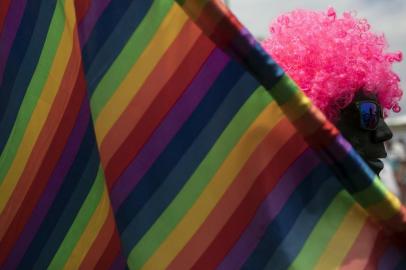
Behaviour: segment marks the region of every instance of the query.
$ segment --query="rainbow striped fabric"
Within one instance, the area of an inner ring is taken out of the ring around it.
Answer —
[[[406,217],[405,207],[386,189],[337,131],[295,86],[238,21],[219,1],[188,0],[1,0],[0,8],[0,269],[241,269],[405,269]]]

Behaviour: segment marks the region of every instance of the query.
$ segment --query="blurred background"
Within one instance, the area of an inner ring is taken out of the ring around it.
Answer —
[[[332,0],[328,1],[322,0],[290,0],[284,1],[262,0],[223,0],[226,4],[257,39],[262,40],[268,35],[268,26],[272,20],[276,18],[279,14],[298,8],[325,10],[330,6],[334,7],[339,15],[344,11],[349,11],[356,12],[358,18],[366,18],[372,26],[372,31],[379,33],[384,33],[389,43],[389,51],[402,51],[405,59],[406,57],[406,0]],[[390,127],[394,134],[394,138],[387,144],[388,158],[384,160],[385,168],[380,175],[382,180],[388,187],[393,192],[406,204],[406,93],[401,101],[402,112],[398,113],[391,113],[386,121]],[[402,62],[394,65],[395,70],[401,78],[402,89],[406,92],[406,59]]]

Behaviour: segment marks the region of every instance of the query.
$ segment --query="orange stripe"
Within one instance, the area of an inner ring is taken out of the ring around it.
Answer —
[[[235,29],[234,25],[238,25],[240,30],[242,28],[241,24],[236,19],[234,15],[222,2],[200,1],[186,1],[183,6],[183,8],[190,18],[197,22],[195,23],[204,28],[203,31],[208,35],[215,33],[219,26],[221,21],[228,20],[232,20],[234,24],[226,29]],[[225,32],[220,32],[223,34]]]
[[[333,138],[334,138],[338,135],[338,131],[333,124],[325,120],[325,116],[314,106],[311,106],[298,120],[294,121],[294,125],[299,131],[306,139],[306,140],[311,142],[313,146],[320,148],[321,147],[329,146]]]
[[[351,249],[342,263],[341,269],[350,270],[356,270],[365,268],[368,263],[369,258],[375,243],[379,230],[376,225],[369,220],[365,224],[354,243]]]
[[[391,218],[380,222],[384,223],[385,227],[389,228],[395,233],[399,233],[404,235],[402,240],[405,240],[406,234],[406,207],[405,205],[401,205],[399,210],[398,213]],[[390,203],[386,201],[385,203]],[[387,198],[384,199],[388,200]],[[391,207],[395,208],[394,206]]]
[[[101,157],[104,165],[108,164],[114,154],[119,148],[133,129],[144,115],[148,108],[164,88],[164,86],[182,63],[190,50],[196,42],[201,34],[201,32],[189,19],[185,24],[177,38],[176,38],[147,79],[118,120],[114,124],[103,140],[100,147]]]
[[[124,255],[122,255],[121,246],[121,240],[118,232],[115,228],[115,231],[112,236],[105,251],[102,256],[101,256],[94,269],[101,270],[106,269],[112,269],[112,264],[116,261],[121,257]]]
[[[116,231],[115,228],[115,221],[111,207],[110,209],[107,220],[103,226],[88,252],[80,265],[80,269],[85,270],[90,269],[94,269],[100,259],[107,248],[110,241]]]
[[[314,148],[318,149],[324,147],[328,147],[339,133],[336,127],[329,121],[326,118],[318,108],[311,104],[309,99],[300,92],[295,93],[289,100],[281,106],[282,110],[292,122],[297,129],[299,133],[303,135],[308,143]]]
[[[207,3],[207,1],[185,1],[185,2],[182,7],[188,14],[191,19],[195,20],[201,15],[203,10]],[[205,14],[204,12],[203,14]]]
[[[49,115],[34,146],[23,172],[9,200],[6,205],[4,210],[0,216],[1,223],[0,224],[0,239],[2,238],[21,207],[22,203],[31,187],[36,188],[36,185],[32,185],[34,181],[44,181],[44,179],[34,179],[43,161],[57,129],[61,121],[74,88],[81,64],[80,50],[77,38],[74,38],[73,43],[73,49],[59,89],[49,112]]]
[[[209,246],[224,226],[246,195],[257,178],[260,174],[274,158],[281,158],[276,155],[296,132],[294,128],[285,117],[271,130],[263,141],[258,146],[255,151],[244,166],[216,207],[210,214],[196,233],[174,260],[167,269],[190,269],[203,253]]]

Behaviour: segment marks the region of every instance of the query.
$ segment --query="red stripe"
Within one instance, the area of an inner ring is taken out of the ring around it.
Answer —
[[[1,0],[0,3],[0,34],[3,31],[4,23],[7,16],[8,10],[10,6],[11,0]]]
[[[381,221],[384,225],[384,227],[388,229],[391,233],[391,237],[393,238],[394,243],[398,245],[400,247],[406,250],[406,207],[403,205],[401,205],[400,211],[393,217],[388,220],[382,221]]]
[[[230,51],[230,47],[233,48],[230,45],[235,38],[240,36],[240,31],[230,25],[230,18],[224,17],[222,19],[217,25],[214,31],[209,37],[213,40],[215,41],[217,46],[228,51]],[[233,55],[236,56],[238,55]]]
[[[87,12],[91,5],[90,4],[91,0],[75,0],[75,5],[76,15],[77,25],[79,25],[85,16]]]
[[[213,50],[209,40],[205,36],[201,36],[182,64],[165,86],[157,99],[156,98],[139,122],[134,128],[107,165],[105,171],[109,189],[113,186],[117,179],[138,153],[142,147],[170,110],[177,100],[193,80],[200,68]]]
[[[390,228],[394,231],[399,232],[406,234],[406,207],[405,205],[401,205],[399,212],[393,217],[388,220],[384,221],[385,225],[389,228]]]
[[[377,269],[380,258],[383,256],[389,244],[390,244],[387,237],[383,231],[380,231],[373,246],[372,252],[371,253],[367,261],[368,261],[367,265],[365,266],[364,270],[373,270]]]
[[[331,144],[336,138],[339,134],[339,132],[335,126],[330,122],[325,120],[325,117],[316,107],[312,106],[309,110],[304,113],[300,118],[294,121],[294,125],[303,135],[308,143],[315,149],[328,148]]]
[[[379,232],[379,228],[373,223],[369,220],[367,220],[355,241],[352,247],[343,261],[340,269],[351,270],[355,270],[362,269],[368,264],[368,260],[370,256]]]
[[[121,241],[117,229],[115,229],[113,235],[108,244],[103,254],[100,258],[94,269],[102,270],[106,269],[110,269],[115,260],[121,255]]]
[[[23,201],[0,244],[0,265],[2,264],[18,238],[31,215],[33,210],[40,198],[56,165],[69,137],[70,133],[73,128],[85,95],[85,83],[83,71],[79,70],[79,75],[76,79],[76,83],[61,120],[58,124],[56,133],[49,144],[49,130],[55,127],[55,122],[57,118],[62,112],[60,111],[66,101],[66,95],[69,91],[65,89],[68,84],[65,80],[72,80],[72,74],[74,67],[72,63],[78,55],[73,53],[69,61],[69,66],[66,72],[57,96],[53,104],[47,120],[34,147],[20,180],[16,188],[18,191],[20,184],[28,182],[23,179],[33,179],[30,188],[24,198]],[[32,173],[35,169],[32,164],[36,164],[38,161],[39,152],[44,151],[44,149],[48,149],[42,161],[38,170],[33,177]],[[17,195],[14,192],[6,208],[16,210],[13,205],[12,198]]]
[[[315,149],[324,149],[331,145],[339,134],[339,133],[334,127],[330,122],[325,122],[317,131],[310,135],[305,137],[305,140]]]
[[[103,256],[104,252],[109,249],[109,245],[110,241],[117,232],[115,222],[111,207],[107,219],[107,220],[98,234],[96,238],[82,262],[79,268],[83,270],[92,269],[99,269],[95,267],[98,262]]]
[[[205,3],[203,7],[198,5],[193,1],[187,1],[183,6],[186,11],[192,18],[196,18],[196,24],[200,26],[205,33],[216,43],[217,47],[224,48],[229,48],[228,45],[232,43],[236,37],[239,38],[241,31],[244,27],[243,26],[229,9],[222,3],[218,1],[209,1]]]
[[[222,260],[234,245],[250,222],[255,215],[257,209],[275,186],[280,178],[299,155],[308,147],[299,134],[295,134],[276,155],[255,181],[255,183],[226,224],[219,233],[217,237],[206,250],[196,263],[194,264],[193,269],[215,269]]]

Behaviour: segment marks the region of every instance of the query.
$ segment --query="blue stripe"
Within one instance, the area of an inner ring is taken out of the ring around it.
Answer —
[[[93,131],[93,127],[89,121],[87,130],[81,144],[80,149],[72,166],[62,185],[60,190],[35,237],[29,247],[19,266],[20,269],[32,269],[35,263],[36,269],[46,269],[64,238],[74,220],[93,184],[98,170],[99,164],[98,152]]]
[[[56,1],[46,1],[42,4],[37,1],[28,1],[21,23],[7,61],[6,66],[3,83],[0,88],[0,153],[3,151],[9,137],[22,102],[26,94],[27,88],[34,72],[44,44],[48,31],[50,22],[52,18]]]
[[[396,269],[401,262],[402,258],[404,254],[400,248],[400,247],[395,244],[390,244],[386,249],[382,256],[380,256],[377,267],[375,268],[378,270],[392,270]],[[402,269],[406,269],[406,265],[404,265]]]
[[[246,28],[240,30],[240,32],[235,39],[231,42],[230,46],[233,50],[234,59],[238,59],[252,74],[262,85],[268,89],[272,89],[275,84],[284,76],[284,72],[281,68],[262,47],[258,42]]]
[[[106,9],[99,19],[92,32],[88,41],[84,46],[82,52],[85,71],[87,80],[89,84],[89,96],[91,97],[96,87],[106,72],[120,53],[135,30],[144,18],[153,1],[141,0],[138,1],[124,0],[113,1]]]
[[[244,74],[240,66],[230,62],[220,75],[204,98],[188,120],[143,178],[117,212],[117,219],[119,230],[123,233],[121,237],[125,240],[123,244],[125,252],[129,252],[160,215],[176,195],[195,170],[239,108],[251,94],[258,84],[249,77],[243,87],[232,88]]]
[[[405,257],[401,259],[401,260],[394,270],[405,270],[406,268],[406,259]]]
[[[273,255],[277,249],[291,230],[299,216],[312,200],[319,191],[322,183],[331,176],[331,171],[326,166],[320,165],[313,170],[311,174],[307,176],[291,196],[281,211],[273,221],[269,224],[265,233],[252,254],[250,256],[244,264],[243,269],[264,269],[268,261]],[[332,194],[335,194],[340,187],[336,183],[331,186],[332,190]],[[321,215],[326,206],[320,205],[320,208],[315,215]],[[303,239],[298,239],[297,245],[300,246]],[[291,252],[295,252],[297,246],[292,248]],[[291,259],[287,257],[279,259],[282,260],[288,260]],[[312,223],[311,219],[307,222]],[[282,261],[281,264],[287,263]],[[306,227],[311,224],[307,224]]]
[[[321,186],[317,193],[297,219],[294,226],[293,226],[288,234],[278,247],[266,265],[266,269],[288,269],[299,253],[311,232],[325,211],[342,187],[334,175],[331,174],[329,179],[325,175],[322,183],[320,183]]]
[[[333,164],[333,168],[334,168],[339,180],[349,193],[353,194],[364,190],[370,186],[373,182],[375,175],[373,172],[354,149],[351,149],[347,156],[343,159],[337,161],[337,158],[334,157],[334,153],[328,153],[331,157],[332,160],[336,160]]]

